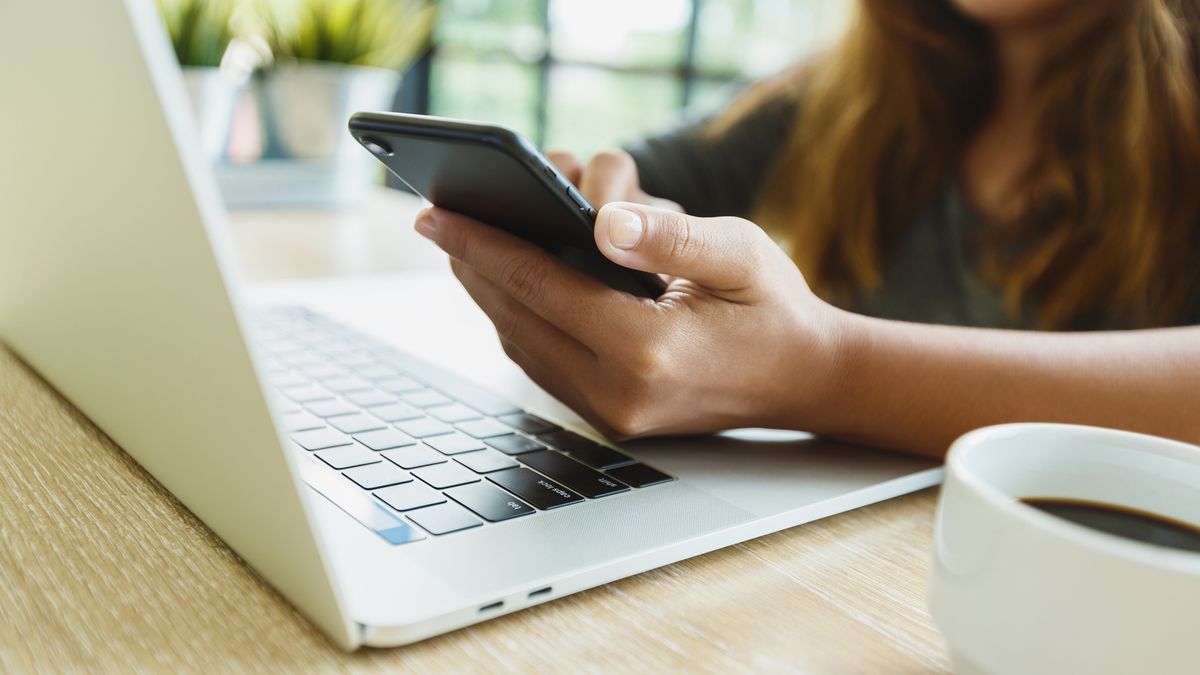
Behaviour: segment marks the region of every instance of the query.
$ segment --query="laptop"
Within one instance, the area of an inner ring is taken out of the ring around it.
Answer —
[[[153,3],[147,0],[5,2],[0,9],[0,62],[5,63],[5,103],[0,121],[0,339],[119,444],[341,648],[402,645],[779,530],[936,484],[942,471],[933,462],[791,435],[750,431],[614,445],[566,415],[529,413],[529,401],[497,395],[487,378],[473,379],[426,358],[399,349],[375,320],[389,313],[386,303],[366,304],[335,319],[306,305],[258,306],[237,274],[214,181],[196,145],[180,75]],[[446,329],[393,319],[405,331]],[[395,293],[418,296],[426,290],[415,280]]]

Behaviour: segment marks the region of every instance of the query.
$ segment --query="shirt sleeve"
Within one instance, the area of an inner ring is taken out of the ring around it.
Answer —
[[[794,123],[797,104],[792,99],[780,97],[768,100],[720,134],[710,131],[711,118],[689,123],[663,134],[647,138],[627,148],[637,164],[642,189],[650,195],[678,202],[689,214],[705,217],[730,215],[746,217],[752,209],[762,177],[788,138]]]

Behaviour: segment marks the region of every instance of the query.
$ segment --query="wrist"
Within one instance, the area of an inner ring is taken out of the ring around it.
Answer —
[[[806,311],[801,325],[796,328],[797,338],[787,350],[787,361],[777,378],[786,382],[785,391],[779,393],[779,400],[783,405],[776,409],[774,418],[768,426],[806,431],[826,435],[838,435],[847,412],[853,405],[851,388],[854,378],[853,371],[861,353],[868,342],[869,324],[866,318],[822,302],[818,312]]]

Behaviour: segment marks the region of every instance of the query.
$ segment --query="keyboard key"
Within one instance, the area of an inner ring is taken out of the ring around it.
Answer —
[[[372,450],[381,451],[416,444],[416,440],[406,434],[392,428],[387,428],[378,430],[355,434],[353,438]]]
[[[580,435],[568,430],[560,430],[552,432],[538,435],[540,440],[565,452],[569,452],[576,448],[582,448],[589,447],[596,444],[596,443]]]
[[[295,369],[286,360],[295,355],[305,355],[304,351],[300,350],[298,346],[293,343],[285,341],[262,343],[270,360],[270,364],[278,368],[282,371]],[[303,366],[303,365],[295,367],[296,370]]]
[[[287,366],[297,368],[320,363],[320,359],[316,356],[303,350],[299,350],[275,355],[279,362]]]
[[[335,339],[324,337],[315,337],[306,341],[304,346],[308,351],[315,352],[322,355],[328,351],[340,349],[342,345]],[[329,376],[328,371],[319,369],[317,370],[325,376]],[[331,364],[323,363],[319,365],[329,366]]]
[[[547,433],[558,430],[562,428],[557,425],[530,414],[524,413],[518,413],[498,417],[500,421],[528,434],[535,435]]]
[[[430,488],[423,483],[415,481],[408,483],[384,488],[373,493],[377,497],[393,508],[400,512],[446,502],[445,497],[439,492]]]
[[[453,423],[477,419],[481,417],[479,413],[459,403],[452,403],[452,404],[428,408],[425,412],[431,416],[444,422]]]
[[[460,506],[450,503],[424,508],[405,514],[413,521],[432,534],[437,535],[445,534],[482,525],[480,521]]]
[[[671,476],[644,464],[633,464],[616,468],[608,471],[609,475],[614,477],[636,488],[645,487],[674,480]]]
[[[419,408],[426,408],[436,406],[445,405],[453,402],[451,399],[436,391],[430,390],[423,390],[404,394],[400,396],[403,401]]]
[[[486,415],[493,416],[511,414],[521,411],[517,407],[500,399],[490,396],[477,396],[466,394],[460,394],[460,392],[451,392],[455,394],[460,401]]]
[[[329,358],[335,361],[344,367],[351,368],[362,365],[367,365],[375,362],[368,354],[356,349],[350,349],[343,351],[328,353]]]
[[[351,376],[342,376],[344,377],[329,379],[322,381],[322,385],[329,390],[339,394],[367,390],[371,388],[370,383],[363,379]]]
[[[322,333],[314,329],[303,327],[293,331],[289,337],[292,342],[306,350],[311,350],[313,343],[319,343],[325,339]]]
[[[316,430],[306,431],[291,434],[290,438],[296,443],[307,450],[312,451],[341,446],[351,445],[353,442],[351,438],[335,430],[326,428]]]
[[[319,417],[326,418],[342,415],[350,414],[358,412],[357,408],[340,399],[329,399],[307,403],[306,402],[305,407],[310,413]]]
[[[419,418],[423,417],[423,413],[418,409],[403,403],[395,402],[390,404],[380,406],[372,407],[371,414],[388,422],[395,422]]]
[[[327,419],[327,423],[345,433],[355,434],[376,429],[384,429],[387,425],[383,421],[369,415],[358,413],[359,414],[337,416]]]
[[[370,490],[409,482],[413,480],[409,473],[389,462],[378,462],[378,463],[356,467],[343,472],[345,476],[364,489]]]
[[[280,422],[284,429],[289,432],[307,431],[324,427],[324,423],[318,418],[312,415],[302,411],[294,411],[280,416]]]
[[[525,468],[516,468],[487,475],[488,479],[539,509],[550,509],[583,501],[582,497],[562,486]]]
[[[424,438],[453,432],[453,428],[446,424],[430,418],[415,419],[397,422],[395,426],[404,432],[416,438]]]
[[[454,457],[457,461],[477,473],[487,473],[515,467],[519,464],[507,456],[493,450],[489,449],[467,453]]]
[[[460,433],[454,432],[455,433],[429,438],[424,442],[445,455],[450,455],[481,450],[485,447],[482,442]]]
[[[610,468],[632,463],[633,459],[606,446],[601,445],[572,432],[564,430],[539,436],[539,439],[569,454],[574,458],[594,468],[606,470]]]
[[[598,498],[626,491],[630,488],[626,485],[586,466],[556,451],[546,450],[539,452],[526,454],[521,457],[521,461],[528,466],[563,484],[589,498]]]
[[[413,475],[437,489],[443,489],[473,482],[480,480],[479,476],[461,465],[451,462],[430,466],[413,471]]]
[[[330,338],[328,342],[320,347],[310,347],[320,352],[326,359],[329,364],[341,368],[336,362],[335,357],[341,354],[349,349],[349,345],[346,344],[330,331]]]
[[[446,457],[424,444],[419,444],[381,452],[384,457],[401,467],[407,469],[411,469],[446,462]]]
[[[497,436],[508,435],[512,433],[511,428],[492,419],[480,419],[471,421],[462,422],[454,425],[461,431],[476,438],[488,438]]]
[[[389,378],[376,381],[376,386],[386,391],[396,394],[402,394],[420,391],[425,389],[424,385],[408,377],[401,376],[399,377]]]
[[[345,395],[346,399],[351,403],[357,406],[365,408],[395,403],[396,399],[392,396],[377,390],[372,389]]]
[[[303,374],[312,379],[319,381],[326,379],[335,378],[345,375],[344,371],[328,363],[322,363],[303,367],[299,369]]]
[[[327,390],[320,386],[312,384],[288,387],[285,387],[280,390],[286,397],[297,403],[303,404],[309,402],[333,398],[333,395]]]
[[[254,338],[266,349],[270,351],[278,351],[282,348],[286,348],[286,341],[284,337],[286,333],[286,329],[270,321],[262,321],[260,316],[260,320],[256,320],[252,333]]]
[[[314,453],[319,459],[335,469],[344,469],[381,462],[381,458],[373,452],[360,445],[350,445],[318,451]]]
[[[514,434],[512,435],[488,438],[485,443],[509,455],[519,455],[525,453],[546,449],[546,446],[535,440]]]
[[[304,385],[309,384],[309,380],[300,374],[292,371],[285,371],[282,373],[270,376],[269,380],[272,385],[278,388]]]
[[[493,416],[509,414],[521,412],[519,408],[490,393],[473,386],[469,383],[453,380],[438,383],[439,389],[463,404],[486,415]]]
[[[477,515],[491,522],[497,522],[534,513],[533,508],[509,494],[489,484],[479,483],[447,490],[445,495],[469,509]]]
[[[358,376],[370,380],[383,380],[396,377],[400,374],[394,369],[383,364],[377,363],[368,363],[370,364],[356,365],[352,369]]]

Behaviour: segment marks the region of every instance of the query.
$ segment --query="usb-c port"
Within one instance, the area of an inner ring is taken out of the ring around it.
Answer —
[[[542,596],[550,594],[552,590],[552,587],[546,587],[529,592],[527,597],[532,600]]]
[[[499,609],[504,606],[504,601],[498,601],[480,607],[478,611],[481,613]]]

